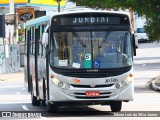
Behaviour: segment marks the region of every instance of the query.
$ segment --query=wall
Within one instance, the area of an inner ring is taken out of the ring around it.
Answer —
[[[16,72],[20,70],[20,58],[19,45],[9,45],[11,46],[5,45],[1,45],[0,48],[0,74],[7,73]]]

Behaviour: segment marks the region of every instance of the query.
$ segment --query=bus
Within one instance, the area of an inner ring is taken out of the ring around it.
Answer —
[[[110,105],[111,111],[114,112],[120,112],[122,107],[122,102],[128,102],[133,100],[134,91],[133,60],[133,56],[136,55],[134,34],[132,34],[130,22],[128,14],[120,12],[93,10],[84,10],[80,11],[71,11],[55,13],[31,20],[25,23],[25,60],[24,64],[25,78],[25,87],[31,94],[32,106],[46,105],[46,106],[48,112],[56,112],[61,106],[72,105]]]

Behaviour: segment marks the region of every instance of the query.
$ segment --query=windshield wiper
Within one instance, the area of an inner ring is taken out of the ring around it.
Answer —
[[[103,48],[102,47],[105,41],[108,37],[108,36],[110,33],[111,32],[107,32],[105,35],[104,39],[102,41],[99,46],[99,48]]]
[[[72,33],[77,39],[83,47],[87,47],[86,46],[80,38],[76,32],[72,32]]]

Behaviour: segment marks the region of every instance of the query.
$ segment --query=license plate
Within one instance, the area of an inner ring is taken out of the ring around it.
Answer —
[[[86,94],[86,96],[92,97],[99,96],[101,94],[97,91],[87,91]]]

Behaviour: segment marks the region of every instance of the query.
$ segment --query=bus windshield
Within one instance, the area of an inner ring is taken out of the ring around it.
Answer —
[[[131,42],[131,36],[129,31],[84,31],[82,32],[52,32],[51,35],[51,43],[50,62],[51,66],[58,68],[73,69],[87,69],[92,68],[90,69],[107,68],[117,68],[124,67],[132,65],[132,61]]]

